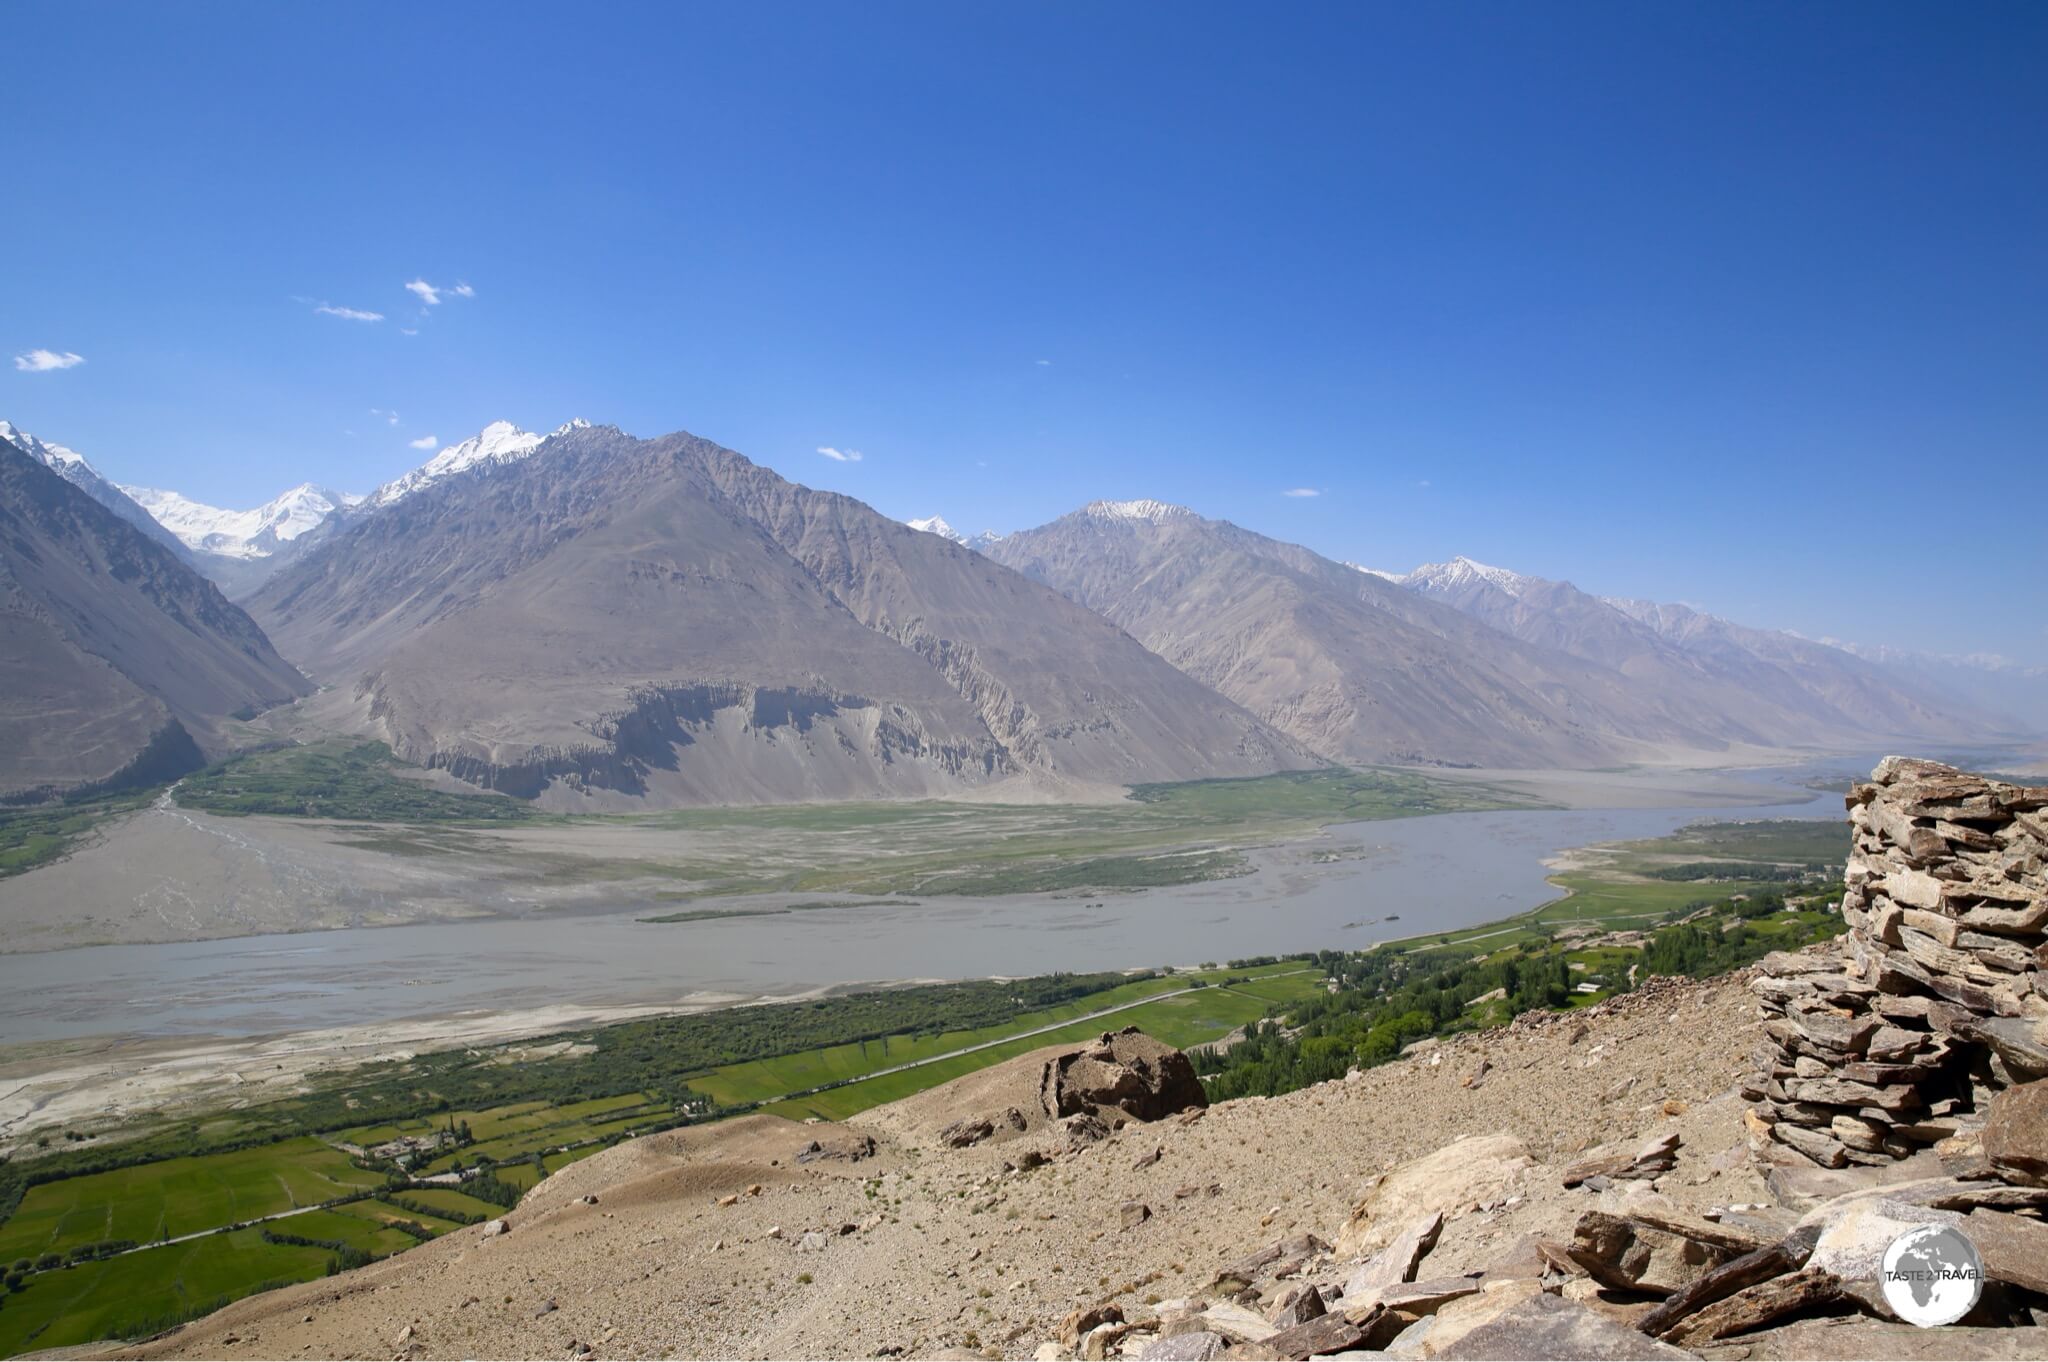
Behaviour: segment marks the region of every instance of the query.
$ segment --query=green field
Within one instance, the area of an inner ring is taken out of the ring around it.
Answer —
[[[1269,1001],[1229,988],[1216,987],[1141,1005],[1097,1021],[1079,1022],[1040,1035],[1016,1039],[969,1054],[941,1060],[912,1069],[861,1080],[812,1095],[768,1104],[763,1110],[801,1120],[812,1116],[841,1121],[862,1111],[921,1092],[993,1064],[1048,1046],[1090,1040],[1104,1030],[1135,1026],[1165,1042],[1182,1048],[1215,1040],[1267,1014]]]
[[[1226,1010],[1236,1017],[1246,999],[1259,1003],[1250,1015],[1257,1016],[1267,1001],[1296,996],[1319,985],[1298,961],[1240,971],[1217,970],[1145,979],[989,1026],[932,1033],[889,1036],[879,1040],[814,1049],[791,1055],[722,1067],[688,1078],[691,1087],[726,1105],[757,1103],[920,1061],[1189,987],[1191,983],[1215,984],[1235,975],[1251,976]],[[834,1096],[829,1101],[836,1109],[857,1110],[929,1087],[1007,1056],[1058,1041],[1143,1022],[1132,1020],[1154,1009],[1136,1008],[1026,1040],[1020,1049],[1001,1054],[994,1049],[918,1068],[858,1086],[857,1106],[846,1107],[847,1099]],[[1174,1019],[1187,1015],[1184,1005],[1200,994],[1157,1004],[1159,1018]],[[1214,1039],[1238,1023],[1234,1021],[1200,1039]],[[866,1100],[868,1091],[887,1091],[894,1095]],[[823,1094],[805,1102],[827,1100]]]
[[[381,1176],[351,1167],[346,1156],[308,1137],[241,1151],[159,1161],[29,1187],[18,1210],[0,1228],[0,1263],[106,1240],[158,1241],[310,1205],[379,1185]]]
[[[1664,838],[1625,842],[1585,850],[1593,863],[1584,869],[1553,874],[1549,880],[1566,894],[1524,914],[1449,933],[1413,938],[1399,944],[1408,951],[1479,947],[1489,951],[1546,943],[1559,928],[1581,927],[1606,931],[1649,927],[1686,908],[1739,894],[1796,893],[1798,887],[1775,878],[1720,878],[1710,881],[1656,879],[1648,872],[1671,865],[1712,862],[1736,875],[1745,863],[1769,872],[1812,865],[1839,865],[1848,855],[1847,823],[1816,820],[1757,820],[1692,824]]]
[[[156,791],[144,790],[52,804],[15,807],[0,806],[0,879],[59,859],[91,835],[103,821],[132,812],[148,804]]]
[[[640,1094],[626,1094],[561,1105],[538,1100],[513,1103],[480,1110],[456,1110],[403,1121],[367,1126],[340,1132],[337,1139],[367,1147],[405,1135],[425,1136],[450,1125],[468,1125],[478,1143],[550,1132],[562,1128],[586,1125],[592,1118],[621,1115],[646,1108],[646,1099]]]
[[[456,1216],[489,1219],[502,1214],[502,1208],[450,1188],[423,1187],[409,1189],[392,1195],[401,1198],[406,1202],[445,1212],[456,1212]]]
[[[896,1035],[722,1067],[687,1078],[691,1087],[723,1104],[736,1105],[767,1100],[946,1053],[1187,986],[1187,980],[1173,977],[1155,977],[1093,994],[1054,1007],[1033,1011],[991,1026],[923,1034]]]
[[[265,1286],[313,1279],[326,1273],[328,1250],[265,1243],[255,1227],[63,1269],[32,1274],[0,1309],[0,1356],[32,1349],[64,1347],[106,1338],[137,1336]]]
[[[226,816],[262,814],[394,823],[519,821],[537,816],[535,810],[524,802],[497,795],[448,793],[397,773],[404,768],[386,745],[341,739],[243,754],[184,779],[175,794],[180,805]]]
[[[1752,820],[1695,823],[1664,838],[1616,844],[1619,849],[1653,861],[1684,859],[1742,861],[1782,865],[1840,865],[1850,850],[1850,831],[1846,820]]]

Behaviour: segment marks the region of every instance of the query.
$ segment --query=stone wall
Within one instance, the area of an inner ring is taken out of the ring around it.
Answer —
[[[1759,1153],[1782,1155],[1791,1150],[1827,1167],[1887,1162],[1981,1125],[1988,1102],[2001,1088],[2048,1075],[2048,790],[1990,781],[1937,763],[1890,756],[1846,800],[1855,832],[1842,909],[1847,932],[1824,951],[1769,956],[1753,987],[1763,1000],[1766,1034],[1744,1095],[1754,1102],[1750,1124]]]

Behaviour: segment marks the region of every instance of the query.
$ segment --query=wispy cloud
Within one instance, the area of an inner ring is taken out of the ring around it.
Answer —
[[[419,450],[431,450],[436,448],[439,442],[436,436],[429,434],[408,442],[411,448]]]
[[[817,453],[833,461],[844,463],[860,462],[864,457],[859,450],[844,450],[827,446],[817,447]]]
[[[1283,490],[1282,495],[1291,498],[1312,498],[1321,496],[1321,489],[1310,487],[1296,487]]]
[[[406,336],[416,336],[418,332],[417,328],[409,327],[404,327],[400,329],[402,334]]]
[[[1049,359],[1045,359],[1041,358],[1034,361],[1037,366],[1046,367],[1052,366],[1053,362]]]
[[[403,285],[405,289],[415,294],[427,308],[440,304],[440,288],[421,279],[417,278]]]
[[[66,370],[85,363],[84,357],[76,352],[56,352],[46,349],[36,349],[13,357],[16,370],[26,372],[45,372]]]
[[[475,297],[475,291],[471,285],[466,282],[459,282],[451,291],[456,296],[464,298],[471,298]]]
[[[315,313],[360,322],[381,322],[384,318],[384,314],[378,312],[325,303],[321,303],[314,308]]]
[[[369,414],[383,418],[388,425],[395,426],[400,425],[400,416],[396,411],[373,408],[369,410]]]

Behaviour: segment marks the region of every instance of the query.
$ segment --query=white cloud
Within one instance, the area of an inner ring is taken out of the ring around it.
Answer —
[[[1282,495],[1291,498],[1313,498],[1321,495],[1321,489],[1309,487],[1296,487],[1283,490]]]
[[[55,352],[45,349],[37,349],[13,357],[16,370],[27,372],[46,372],[70,369],[84,363],[84,357],[74,352]]]
[[[328,315],[348,320],[366,322],[379,322],[384,320],[384,314],[376,312],[323,303],[313,308],[317,314]]]
[[[441,300],[440,289],[421,279],[416,279],[405,284],[404,288],[418,296],[426,307],[436,306]]]
[[[429,434],[409,442],[409,447],[420,450],[431,450],[436,448],[439,443],[436,436]]]
[[[464,298],[472,298],[476,295],[473,287],[465,282],[459,282],[452,290],[454,295]]]
[[[416,336],[418,332],[417,328],[406,327],[401,329],[401,334],[408,336]]]
[[[843,450],[832,447],[822,446],[817,448],[817,453],[836,462],[848,463],[861,461],[863,457],[862,452],[855,450]]]
[[[1049,367],[1054,363],[1049,359],[1041,359],[1033,361],[1038,366],[1045,367]]]
[[[397,412],[383,409],[369,408],[369,414],[383,418],[388,425],[395,426],[400,425],[400,417]]]

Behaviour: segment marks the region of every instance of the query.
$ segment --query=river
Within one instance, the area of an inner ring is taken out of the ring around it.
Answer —
[[[0,1043],[13,1044],[105,1036],[261,1036],[403,1019],[526,1009],[541,1001],[585,1005],[680,1004],[705,995],[774,995],[863,981],[973,977],[1182,964],[1319,948],[1358,948],[1380,940],[1455,929],[1510,916],[1556,897],[1542,862],[1560,851],[1599,842],[1659,836],[1701,818],[1841,817],[1840,799],[1784,783],[1784,803],[1758,809],[1698,808],[1495,811],[1333,825],[1317,840],[1252,852],[1254,873],[1227,880],[1116,895],[961,898],[664,924],[639,921],[646,909],[301,933],[185,943],[101,946],[0,957]],[[1316,863],[1311,851],[1362,848],[1355,858]],[[789,896],[765,897],[710,906],[777,907]]]

